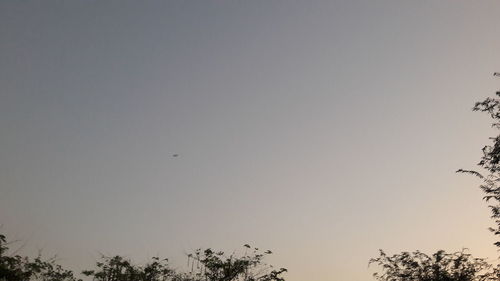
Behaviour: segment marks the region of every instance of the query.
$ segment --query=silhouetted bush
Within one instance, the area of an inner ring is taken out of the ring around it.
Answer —
[[[379,258],[370,259],[370,264],[377,264],[381,269],[381,273],[375,273],[374,277],[378,280],[385,281],[479,281],[500,280],[500,266],[493,267],[483,259],[473,258],[468,254],[463,252],[447,253],[441,250],[430,256],[418,251],[411,253],[405,252],[388,257],[381,249]],[[485,194],[484,199],[489,202],[492,216],[497,226],[489,229],[496,235],[500,235],[500,133],[496,136],[491,138],[492,144],[483,147],[481,161],[477,164],[486,172],[485,174],[472,170],[459,169],[458,172],[471,174],[480,178],[484,182],[479,186]],[[497,97],[491,98],[475,103],[472,111],[486,112],[493,120],[492,127],[500,130],[500,98],[500,92],[496,92]],[[494,244],[500,248],[500,240]],[[494,76],[500,76],[498,72]]]
[[[482,152],[483,154],[479,163],[478,164],[486,173],[482,173],[472,170],[465,170],[461,169],[456,172],[468,173],[478,177],[484,182],[479,186],[485,194],[484,199],[490,203],[489,207],[491,210],[491,216],[494,220],[497,226],[489,229],[496,235],[500,235],[500,162],[500,134],[498,134],[494,137],[491,137],[492,143],[483,147]],[[496,92],[496,98],[487,98],[481,102],[477,102],[473,107],[473,111],[477,111],[487,113],[493,120],[492,127],[496,129],[500,129],[500,98],[500,92]],[[496,241],[495,245],[500,248],[500,241]]]
[[[188,272],[177,272],[168,265],[168,260],[154,257],[146,265],[142,266],[133,264],[130,260],[120,256],[107,257],[103,256],[96,264],[96,269],[82,271],[83,275],[90,277],[95,281],[284,281],[282,274],[288,270],[282,268],[276,270],[271,266],[264,263],[265,256],[271,254],[271,251],[259,252],[257,248],[251,249],[249,245],[245,245],[246,253],[241,256],[231,255],[227,256],[222,252],[213,251],[212,249],[198,250],[187,256],[188,262]],[[41,255],[33,259],[15,254],[9,254],[8,243],[5,236],[0,233],[0,281],[27,281],[31,280],[44,281],[82,281],[75,278],[73,272],[65,269],[57,263],[55,259],[43,260]]]
[[[493,268],[490,264],[483,259],[473,257],[464,251],[452,253],[447,253],[441,250],[430,256],[418,251],[412,253],[404,252],[389,257],[382,249],[379,257],[370,260],[370,264],[377,264],[381,269],[381,273],[375,273],[374,276],[377,280],[384,281],[488,281],[499,280],[500,276],[497,270]]]
[[[43,260],[40,254],[36,259],[32,259],[15,254],[11,255],[8,254],[8,244],[5,235],[0,234],[0,281],[25,281],[29,280],[48,281],[74,281],[78,280],[74,276],[72,271],[64,269],[61,265],[57,264],[55,258],[47,260]]]
[[[191,267],[193,274],[193,280],[197,280],[222,281],[284,281],[282,274],[288,271],[284,267],[277,270],[263,262],[264,256],[272,254],[272,251],[259,252],[258,248],[252,248],[247,244],[245,244],[246,252],[241,258],[234,255],[225,256],[223,252],[217,252],[210,249],[203,250],[199,249],[194,254],[188,255],[188,263],[191,262]],[[193,270],[196,263],[196,271]]]
[[[102,257],[102,261],[96,263],[97,270],[87,270],[82,272],[84,275],[93,277],[93,280],[100,281],[158,281],[175,280],[175,271],[169,268],[166,259],[161,260],[157,257],[153,257],[151,262],[143,266],[134,265],[128,260],[120,256],[115,256],[110,258],[106,257]]]
[[[155,256],[151,262],[143,266],[134,265],[128,260],[120,256],[110,257],[102,257],[102,260],[96,264],[98,270],[88,270],[83,272],[84,275],[93,277],[94,281],[284,281],[281,275],[288,270],[283,268],[276,270],[262,262],[265,256],[271,254],[271,251],[259,252],[257,248],[250,250],[250,245],[245,245],[246,249],[252,253],[246,253],[242,256],[238,257],[234,255],[225,256],[223,252],[217,252],[210,249],[200,250],[196,250],[194,254],[188,254],[188,273],[178,273],[169,267],[166,259],[162,260]]]

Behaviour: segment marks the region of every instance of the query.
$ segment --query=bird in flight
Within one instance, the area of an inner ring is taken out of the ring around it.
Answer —
[[[180,155],[178,154],[173,154],[172,157],[178,157]]]
[[[495,71],[494,76],[499,76],[500,78],[500,72],[496,72]]]

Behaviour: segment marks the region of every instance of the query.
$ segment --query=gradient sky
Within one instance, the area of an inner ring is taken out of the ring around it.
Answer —
[[[58,254],[61,263],[77,271],[91,267],[99,254],[122,254],[141,262],[156,254],[173,259],[173,264],[182,268],[185,253],[202,246],[227,250],[240,249],[245,242],[275,252],[269,262],[289,269],[287,281],[373,280],[367,264],[380,247],[390,253],[406,250],[459,250],[466,246],[477,256],[496,258],[493,236],[485,229],[492,224],[476,179],[453,172],[459,168],[475,168],[488,137],[495,134],[487,117],[470,111],[474,102],[492,95],[500,86],[500,79],[492,78],[492,72],[500,70],[500,1],[433,1],[428,0],[262,1],[13,1],[0,1],[0,222],[9,237],[26,241],[25,254],[43,249],[46,255]]]

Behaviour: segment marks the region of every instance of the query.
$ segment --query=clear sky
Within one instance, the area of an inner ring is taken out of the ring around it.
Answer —
[[[269,262],[289,269],[288,281],[372,280],[368,259],[377,255],[379,247],[390,253],[406,250],[459,250],[466,246],[477,256],[496,258],[493,236],[485,229],[492,224],[476,179],[453,173],[459,168],[475,168],[488,137],[495,134],[487,117],[470,111],[474,102],[492,94],[500,88],[500,81],[491,75],[500,69],[500,1],[361,0],[329,1],[96,1],[0,1],[0,221],[4,233],[27,242],[25,253],[43,249],[46,254],[58,254],[61,263],[78,271],[89,268],[100,254],[123,254],[140,262],[155,254],[172,258],[175,265],[184,265],[185,253],[202,246],[228,250],[239,249],[246,243],[276,252]]]

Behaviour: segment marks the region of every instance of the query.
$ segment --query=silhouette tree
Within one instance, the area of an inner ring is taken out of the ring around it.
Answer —
[[[153,257],[150,263],[149,263],[144,266],[133,265],[129,260],[120,256],[108,257],[103,256],[101,261],[96,263],[98,270],[87,270],[82,272],[84,275],[93,277],[93,280],[100,281],[158,281],[177,280],[175,271],[168,266],[167,259],[160,260],[158,257]]]
[[[430,256],[418,251],[412,253],[406,252],[391,256],[380,250],[380,256],[370,260],[370,264],[378,264],[382,269],[382,273],[375,273],[374,276],[377,280],[384,281],[488,281],[499,280],[496,271],[483,259],[475,258],[463,251],[452,253],[447,253],[441,250]]]
[[[224,281],[282,281],[286,280],[281,275],[288,271],[285,268],[275,269],[271,266],[264,263],[263,260],[266,256],[273,253],[268,250],[260,253],[258,248],[251,248],[249,244],[245,244],[246,252],[243,256],[239,257],[233,255],[225,256],[224,252],[217,252],[210,249],[203,250],[199,249],[193,254],[188,255],[188,266],[190,266],[193,273],[193,280]],[[193,271],[195,265],[197,270]]]
[[[247,243],[245,255],[238,256],[234,254],[227,256],[221,251],[216,252],[209,248],[204,250],[199,249],[188,255],[188,272],[179,273],[170,267],[167,259],[162,259],[154,256],[146,265],[142,266],[133,264],[130,260],[120,256],[107,257],[103,255],[96,265],[96,269],[82,271],[83,275],[90,277],[95,281],[286,281],[282,276],[287,270],[283,268],[276,270],[270,265],[264,263],[264,257],[273,253],[269,251],[261,252],[256,248],[252,249]],[[61,265],[57,264],[55,258],[43,260],[41,255],[33,259],[15,254],[9,254],[9,243],[4,235],[0,234],[0,281],[27,281],[31,280],[42,281],[82,281],[74,277],[73,271],[64,269]]]
[[[177,273],[168,266],[167,260],[161,260],[155,256],[150,263],[143,267],[134,265],[128,260],[120,256],[108,257],[102,257],[102,261],[96,263],[98,270],[88,270],[83,272],[84,275],[92,277],[94,281],[285,281],[281,276],[287,270],[283,268],[274,271],[272,267],[262,262],[265,256],[271,254],[271,250],[263,253],[258,252],[258,249],[253,249],[250,254],[246,254],[240,257],[236,257],[235,255],[225,256],[223,252],[217,252],[210,249],[198,250],[188,256],[188,273]],[[250,245],[245,245],[246,249],[250,249]]]
[[[378,280],[385,281],[479,281],[500,280],[500,265],[493,267],[483,259],[470,257],[472,256],[464,252],[447,253],[441,250],[430,256],[418,251],[412,253],[404,252],[389,257],[381,249],[379,258],[370,259],[370,264],[376,264],[381,267],[381,273],[375,273],[374,277]],[[496,236],[500,235],[500,133],[490,138],[492,143],[483,147],[481,160],[478,164],[485,172],[484,174],[476,171],[460,169],[456,172],[471,174],[479,178],[484,182],[479,186],[485,194],[484,199],[490,203],[491,215],[496,224],[496,228],[489,228]],[[492,127],[500,130],[500,90],[494,98],[488,98],[475,104],[472,110],[487,113],[493,120]],[[496,241],[495,245],[500,248],[500,241]],[[500,77],[500,73],[493,74]]]
[[[473,170],[466,170],[460,169],[456,172],[471,174],[481,179],[483,183],[479,186],[485,194],[484,200],[490,204],[491,216],[497,225],[489,229],[496,235],[500,235],[500,151],[500,133],[495,136],[490,138],[492,143],[483,147],[481,161],[477,164],[484,170],[484,174]],[[472,110],[475,111],[487,113],[493,120],[492,125],[493,128],[499,130],[500,128],[500,91],[496,92],[496,97],[491,98],[489,97],[482,101],[476,102]],[[493,243],[498,247],[500,247],[500,241]],[[495,73],[495,76],[500,76],[500,73]]]
[[[44,261],[40,254],[34,259],[32,259],[15,254],[9,255],[9,242],[7,242],[5,235],[0,234],[0,281],[25,281],[29,280],[48,281],[78,281],[74,276],[72,271],[64,269],[61,265],[57,264],[55,257]]]

